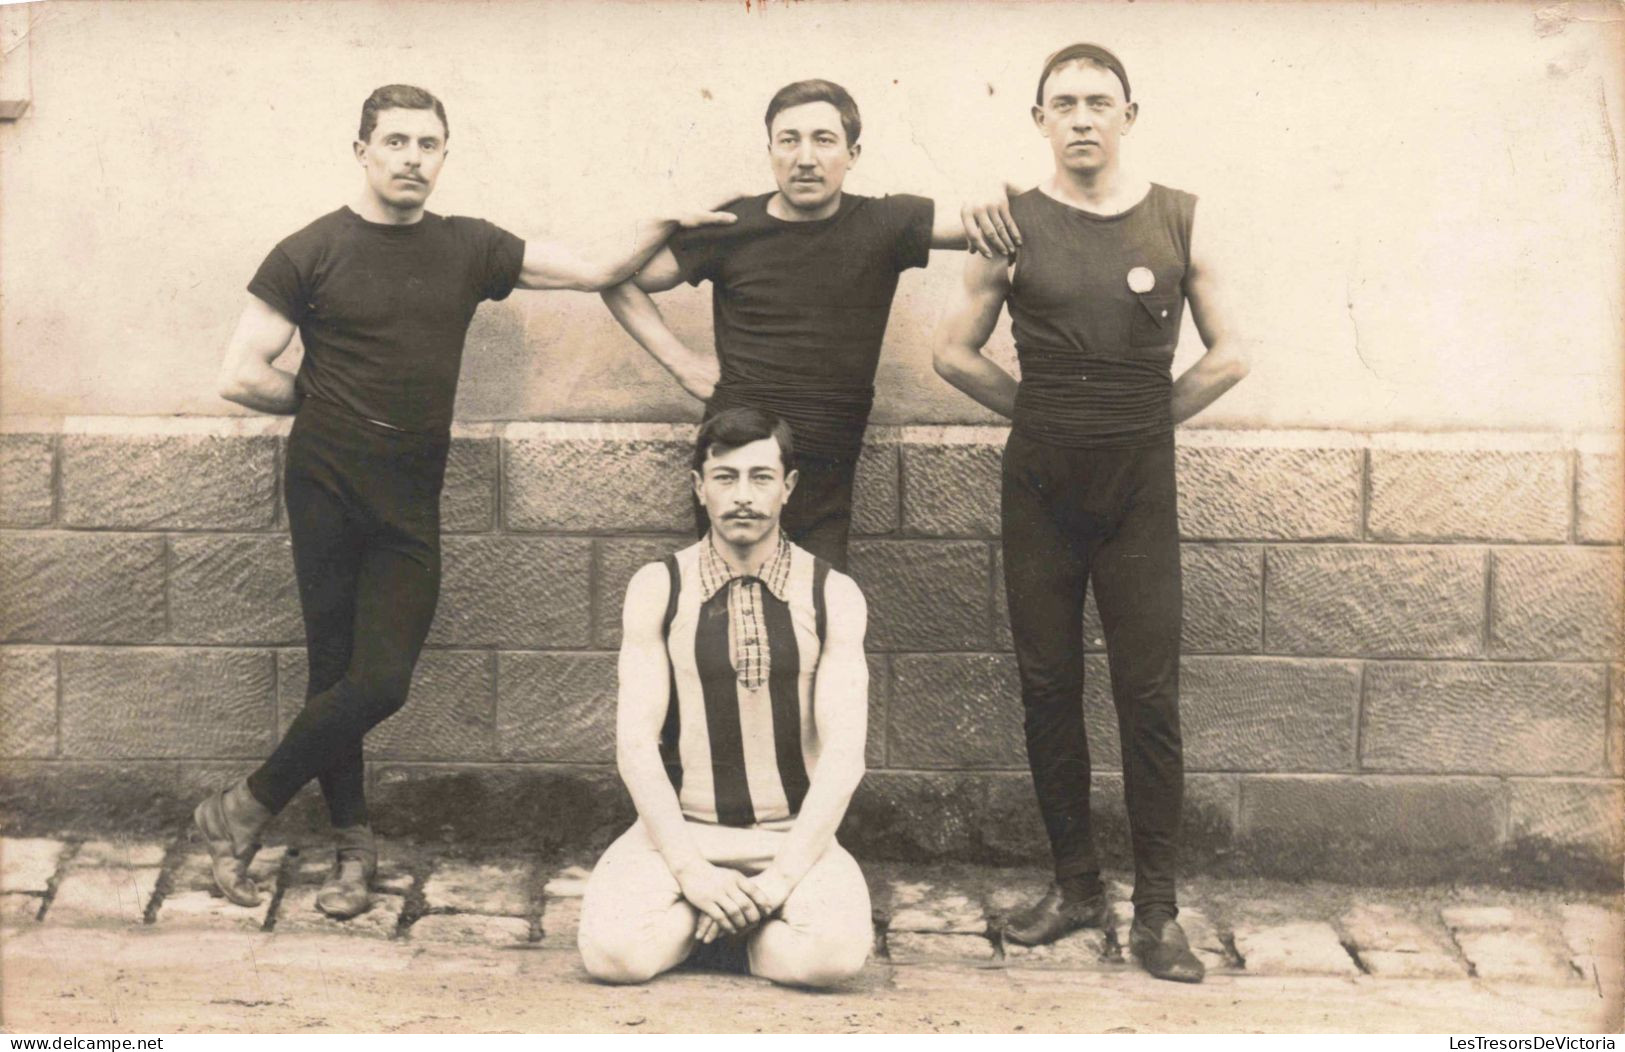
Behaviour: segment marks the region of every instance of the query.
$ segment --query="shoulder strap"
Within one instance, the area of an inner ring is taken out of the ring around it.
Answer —
[[[678,701],[675,667],[670,669],[669,676],[668,710],[662,728],[660,746],[662,760],[674,789],[680,791],[682,783],[682,772],[679,754],[680,726],[680,709]],[[668,554],[663,560],[670,577],[670,593],[662,622],[661,635],[663,640],[667,640],[677,610],[681,584],[680,571],[674,555]]]
[[[670,582],[669,596],[662,622],[661,634],[663,639],[669,637],[669,631],[677,610],[681,583],[680,572],[674,554],[669,554],[664,557],[663,561],[668,571]]]
[[[821,646],[825,641],[827,625],[826,583],[831,567],[829,563],[821,557],[815,557],[813,576],[813,599],[816,621],[816,634]]]

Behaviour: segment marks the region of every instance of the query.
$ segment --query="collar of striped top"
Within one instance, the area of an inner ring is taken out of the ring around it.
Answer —
[[[781,529],[777,548],[755,575],[735,572],[718,553],[713,534],[707,533],[700,560],[699,573],[702,601],[708,600],[733,580],[760,580],[777,599],[785,600],[791,562],[791,546]]]

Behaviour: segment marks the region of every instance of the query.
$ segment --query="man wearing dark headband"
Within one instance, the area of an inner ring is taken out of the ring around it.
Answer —
[[[769,156],[778,190],[726,204],[740,219],[722,238],[699,231],[676,236],[631,282],[604,293],[606,303],[624,328],[696,397],[706,401],[706,418],[728,408],[749,407],[771,411],[788,421],[798,439],[801,481],[784,513],[783,526],[792,541],[845,570],[855,468],[873,398],[873,382],[900,272],[927,264],[931,248],[970,248],[991,255],[1011,251],[1019,238],[1002,194],[985,206],[938,210],[931,199],[904,194],[873,198],[842,192],[847,171],[859,160],[861,123],[857,105],[844,88],[827,80],[790,83],[775,94],[766,111]],[[673,335],[646,293],[712,281],[716,356],[694,352]],[[700,507],[698,533],[709,526]]]
[[[1174,427],[1210,404],[1248,372],[1244,343],[1231,327],[1232,309],[1218,246],[1206,226],[1192,236],[1196,197],[1125,174],[1119,153],[1138,116],[1122,63],[1103,47],[1080,43],[1052,55],[1044,67],[1031,116],[1055,155],[1053,177],[1010,203],[1025,238],[1013,260],[970,258],[962,286],[936,334],[935,361],[938,374],[982,404],[1014,421],[1003,459],[1002,538],[1009,611],[1022,686],[1027,748],[1038,800],[1054,858],[1056,883],[1039,903],[1011,918],[1004,937],[1026,946],[1047,943],[1081,927],[1104,927],[1110,914],[1090,825],[1090,768],[1082,714],[1084,598],[1091,580],[1104,631],[1123,749],[1123,776],[1135,867],[1130,950],[1153,975],[1198,983],[1205,973],[1176,920],[1177,859],[1183,784],[1178,693],[1182,600],[1175,478]],[[1007,303],[1023,378],[1019,383],[980,352]],[[1175,381],[1170,370],[1186,300],[1208,353]]]

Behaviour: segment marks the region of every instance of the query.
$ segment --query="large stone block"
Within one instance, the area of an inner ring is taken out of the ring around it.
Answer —
[[[1000,532],[1000,506],[1002,446],[987,442],[919,443],[906,445],[903,460],[904,477],[903,526],[911,534],[946,537],[997,537]]]
[[[1613,665],[1610,671],[1610,699],[1608,752],[1609,768],[1615,776],[1625,775],[1625,666]]]
[[[1183,799],[1180,852],[1183,863],[1193,867],[1204,867],[1226,858],[1236,837],[1239,775],[1223,773],[1186,773]],[[1132,868],[1131,834],[1122,775],[1119,771],[1097,771],[1092,775],[1090,799],[1091,825],[1102,864],[1110,868]],[[1037,807],[1031,780],[1027,778],[1024,785],[1000,783],[991,790],[996,795],[1001,790],[1013,794],[1008,806],[1037,815]],[[1022,857],[1014,851],[1012,860]],[[997,832],[989,834],[998,842]]]
[[[1557,779],[1515,780],[1510,781],[1510,838],[1514,852],[1537,880],[1542,872],[1554,868],[1576,870],[1604,886],[1616,886],[1625,863],[1625,787],[1617,781],[1586,781]]]
[[[1599,666],[1425,662],[1370,664],[1362,724],[1361,766],[1369,770],[1514,774],[1599,773],[1604,762],[1605,670]]]
[[[1360,698],[1360,667],[1354,662],[1283,660],[1195,656],[1181,662],[1180,719],[1187,770],[1312,771],[1351,770],[1355,764],[1356,725]]]
[[[101,534],[41,534],[0,535],[0,637],[8,641],[51,642],[148,642],[160,638],[165,630],[165,545],[162,537]]]
[[[854,479],[852,522],[852,532],[858,535],[886,534],[897,531],[900,520],[900,454],[898,442],[884,438],[875,438],[872,433],[859,458]]]
[[[0,757],[50,757],[57,753],[57,669],[55,652],[47,648],[0,647]]]
[[[1497,863],[1507,806],[1502,784],[1495,778],[1304,775],[1242,776],[1237,860],[1251,872],[1290,878],[1357,869],[1364,881],[1452,879],[1483,874]]]
[[[589,590],[591,542],[582,538],[446,537],[439,608],[429,640],[432,645],[531,647],[583,647],[589,644],[591,632]]]
[[[1233,932],[1237,951],[1243,959],[1248,973],[1264,976],[1315,975],[1357,976],[1359,970],[1330,925],[1319,921],[1304,921],[1282,925],[1266,926],[1244,925]]]
[[[1358,449],[1182,445],[1178,451],[1178,478],[1182,535],[1192,539],[1268,539],[1301,540],[1349,539],[1358,538],[1361,520],[1362,451]]]
[[[54,468],[55,438],[51,434],[0,434],[0,526],[13,527],[41,526],[50,523],[54,504],[53,472]]]
[[[276,467],[277,437],[269,435],[132,434],[67,434],[61,438],[60,521],[70,526],[133,529],[264,529],[273,525],[277,492]]]
[[[1041,851],[1046,843],[1033,798],[1030,776],[1015,773],[919,772],[876,771],[869,774],[860,785],[840,829],[839,841],[862,859],[951,859],[993,861],[1008,853],[1007,847],[990,843],[987,834],[996,829],[1005,845],[1014,841],[1030,851]],[[996,800],[991,784],[1004,781],[1018,782]]]
[[[554,852],[566,848],[594,858],[631,824],[637,816],[613,766],[520,764],[466,765],[391,762],[375,765],[369,791],[369,804],[374,826],[383,836],[449,840],[518,841],[527,851]]]
[[[71,760],[12,760],[0,765],[0,820],[7,835],[44,835],[64,829],[115,830],[132,835],[170,836],[188,820],[193,809],[206,793],[218,791],[251,772],[259,761],[143,761],[125,760],[83,761]],[[279,828],[291,828],[287,812],[278,823]]]
[[[262,757],[275,742],[275,670],[272,654],[254,651],[145,649],[67,650],[60,655],[61,697],[61,752],[65,757],[172,758]]]
[[[661,560],[666,556],[694,543],[693,533],[655,538],[611,538],[598,541],[596,545],[593,594],[594,640],[599,647],[618,648],[621,638],[621,620],[626,590],[632,577],[644,564]]]
[[[895,698],[890,715],[887,752],[891,765],[905,768],[972,767],[1021,768],[1026,766],[1020,688],[1014,659],[1004,654],[898,655],[893,660],[895,672]]]
[[[853,544],[851,555],[851,573],[863,591],[868,605],[867,648],[882,650],[951,650],[982,649],[988,644],[991,559],[988,544],[971,541],[867,541]]]
[[[1265,648],[1268,653],[1287,654],[1390,657],[1453,657],[1477,655],[1482,647],[1486,553],[1479,549],[1338,547],[1277,547],[1266,552]]]
[[[629,436],[651,429],[608,429],[604,437],[565,437],[543,425],[540,431],[510,428],[503,447],[504,515],[509,530],[586,531],[650,531],[679,530],[692,520],[692,490],[690,480],[691,439],[677,439],[675,427],[658,437],[621,437],[618,431],[625,430]]]
[[[537,760],[563,762],[612,763],[615,757],[616,656],[612,654],[506,653],[499,655],[497,718],[498,753],[504,760]]]
[[[1544,549],[1498,550],[1493,553],[1490,650],[1496,657],[1606,660],[1619,657],[1625,636],[1622,632],[1622,595],[1625,591],[1625,562],[1618,549],[1548,548]]]
[[[1625,501],[1622,497],[1623,480],[1622,459],[1618,454],[1579,452],[1576,463],[1576,538],[1583,543],[1621,543],[1625,538]]]
[[[425,903],[428,909],[506,916],[524,916],[532,912],[530,890],[532,871],[529,862],[502,862],[480,863],[446,859],[436,863],[423,888]]]
[[[171,539],[170,638],[177,643],[249,643],[284,644],[304,642],[304,635],[290,541],[283,536],[227,535],[223,536],[178,536]]]
[[[1373,450],[1371,454],[1371,485],[1368,530],[1373,539],[1395,541],[1474,540],[1507,541],[1566,541],[1569,531],[1568,452],[1558,451],[1453,450]]]
[[[440,507],[442,529],[446,532],[485,532],[496,525],[499,441],[494,435],[454,433],[449,450]]]
[[[869,686],[867,718],[866,765],[871,768],[884,766],[888,763],[887,754],[887,741],[893,684],[892,662],[888,656],[880,654],[868,654]]]
[[[366,755],[376,759],[488,760],[497,758],[495,719],[496,676],[494,656],[487,652],[425,650],[419,658],[404,707],[371,730],[366,737]],[[305,704],[308,681],[308,662],[304,651],[285,651],[278,654],[278,717],[282,734]]]

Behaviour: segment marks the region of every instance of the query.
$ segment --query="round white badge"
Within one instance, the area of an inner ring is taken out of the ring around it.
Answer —
[[[1127,278],[1128,287],[1135,293],[1140,294],[1149,292],[1155,287],[1155,279],[1151,270],[1142,266],[1137,266],[1128,271]]]

